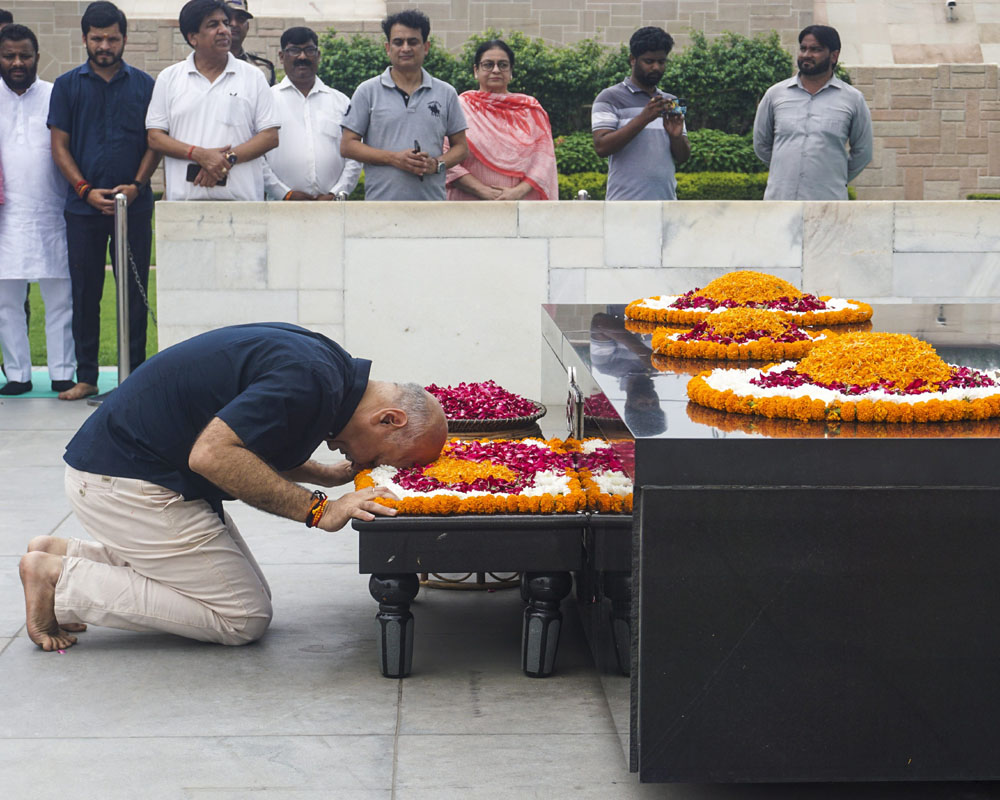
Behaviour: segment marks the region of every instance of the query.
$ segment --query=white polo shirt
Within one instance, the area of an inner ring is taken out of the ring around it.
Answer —
[[[341,122],[351,102],[346,95],[326,85],[317,77],[307,96],[303,96],[287,76],[271,89],[281,125],[280,144],[265,155],[264,179],[267,196],[280,201],[291,189],[312,195],[351,192],[357,184],[362,167],[362,163],[341,157],[340,146],[342,135]]]
[[[281,127],[267,81],[259,69],[230,55],[224,72],[212,83],[196,69],[193,51],[186,59],[163,70],[156,79],[146,118],[146,128],[162,130],[176,140],[201,147],[237,147],[265,129]],[[237,164],[230,170],[226,187],[199,187],[186,180],[188,165],[196,162],[165,157],[166,200],[235,200],[252,201],[264,199],[263,158]]]

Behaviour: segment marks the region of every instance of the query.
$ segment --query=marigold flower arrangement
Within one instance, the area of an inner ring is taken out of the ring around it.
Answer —
[[[547,441],[529,438],[520,440],[449,440],[436,462],[403,469],[383,465],[359,473],[354,480],[357,489],[378,486],[389,488],[399,499],[375,498],[377,502],[406,514],[568,513],[586,509],[587,499],[575,470],[573,454],[564,451],[562,440],[554,439]]]
[[[634,469],[634,441],[610,442],[596,437],[582,440],[566,439],[565,449],[575,455],[578,474],[587,498],[588,508],[593,511],[631,513],[633,506],[633,483],[626,470]],[[633,466],[625,466],[627,461]]]
[[[1000,437],[1000,419],[974,420],[906,425],[870,422],[866,423],[837,420],[806,420],[764,417],[730,413],[690,403],[687,407],[688,418],[694,422],[711,426],[725,432],[740,432],[748,435],[772,438],[969,438]]]
[[[770,310],[787,316],[801,326],[834,325],[866,321],[872,317],[872,306],[855,300],[841,299],[804,293],[788,282],[769,274],[747,270],[739,270],[722,276],[701,289],[695,289],[679,296],[654,296],[635,300],[626,307],[625,316],[630,319],[651,322],[693,325],[729,308],[744,307]]]
[[[622,450],[634,444],[591,439],[583,441],[527,438],[518,440],[449,440],[438,459],[431,464],[402,469],[383,465],[360,473],[355,478],[356,489],[380,486],[390,489],[399,499],[377,497],[374,501],[405,514],[419,515],[545,513],[569,513],[585,510],[630,512],[632,507],[632,483],[626,472],[626,462],[634,463],[633,451]]]
[[[815,344],[833,334],[828,331],[817,333],[806,332],[786,317],[771,311],[747,307],[734,307],[696,324],[692,329],[684,332],[672,332],[666,328],[658,328],[652,338],[652,346],[655,353],[669,357],[738,360],[797,359],[806,354]]]
[[[882,333],[848,333],[817,345],[799,364],[789,361],[757,369],[704,371],[688,383],[687,392],[691,401],[710,408],[763,417],[854,422],[944,422],[956,420],[981,420],[1000,416],[1000,370],[989,373],[946,364],[928,343],[904,334]]]

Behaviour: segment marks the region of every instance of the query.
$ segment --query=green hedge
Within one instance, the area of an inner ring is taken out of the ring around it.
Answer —
[[[973,193],[967,195],[967,199],[972,200],[1000,200],[1000,194],[992,193]]]
[[[678,200],[762,200],[767,179],[766,173],[747,174],[737,173],[706,172],[704,173],[682,173],[677,175],[678,189]],[[607,175],[595,172],[568,175],[559,174],[559,196],[561,200],[575,200],[580,189],[585,189],[592,200],[605,200]]]
[[[562,136],[557,136],[554,141],[557,170],[560,174],[568,175],[587,172],[602,173],[607,173],[608,167],[607,158],[599,156],[595,150],[591,131],[574,133]]]
[[[752,133],[742,134],[732,134],[712,129],[688,131],[688,136],[691,147],[691,156],[677,167],[678,173],[727,172],[752,173],[766,172],[767,167],[753,151]]]

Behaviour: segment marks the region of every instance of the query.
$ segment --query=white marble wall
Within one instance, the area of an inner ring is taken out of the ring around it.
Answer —
[[[540,304],[547,302],[625,303],[644,295],[685,292],[735,268],[763,269],[813,292],[880,302],[1000,301],[1000,202],[878,202],[779,202],[394,204],[390,203],[158,203],[157,210],[158,311],[161,348],[216,326],[262,320],[292,321],[320,331],[343,343],[354,354],[374,359],[376,378],[445,383],[494,378],[515,392],[539,396]]]

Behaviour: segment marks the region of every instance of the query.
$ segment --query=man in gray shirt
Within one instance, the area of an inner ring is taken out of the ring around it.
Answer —
[[[387,17],[381,24],[387,39],[386,48],[391,66],[383,73],[360,84],[355,91],[342,125],[341,155],[365,164],[365,200],[446,200],[445,174],[448,169],[463,160],[468,152],[465,135],[466,122],[454,87],[433,77],[421,67],[429,49],[430,20],[419,10],[407,10]],[[442,156],[444,137],[449,139],[450,149]]]
[[[873,147],[871,115],[861,92],[834,76],[841,45],[839,35],[833,27],[812,24],[799,33],[798,75],[769,87],[758,107],[754,125],[754,151],[770,168],[764,200],[848,200],[847,184],[857,176],[871,160]]]
[[[659,27],[645,27],[636,31],[629,40],[632,72],[623,82],[600,92],[592,106],[592,130],[595,149],[599,156],[610,156],[606,199],[611,200],[676,200],[675,164],[689,158],[690,150],[683,116],[674,96],[656,89],[664,74],[667,57],[673,45],[673,38]]]

